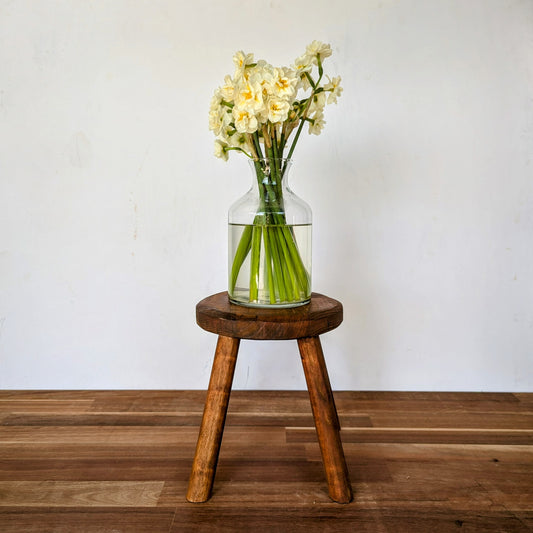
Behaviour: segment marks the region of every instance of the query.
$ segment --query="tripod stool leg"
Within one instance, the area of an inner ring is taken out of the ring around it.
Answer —
[[[320,340],[318,336],[297,339],[304,370],[319,443],[320,447],[331,499],[338,503],[349,503],[353,497],[351,486],[339,432],[338,418],[331,389]]]
[[[206,502],[211,494],[225,422],[230,395],[240,339],[231,337],[219,336],[215,353],[203,416],[201,425],[187,493],[187,501],[195,503]]]

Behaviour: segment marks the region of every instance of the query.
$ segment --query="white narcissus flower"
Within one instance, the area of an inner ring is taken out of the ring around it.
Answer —
[[[325,106],[326,102],[326,95],[323,91],[314,95],[312,100],[309,106],[308,114],[314,114],[312,113],[322,112]]]
[[[245,109],[241,107],[233,107],[233,116],[235,124],[236,130],[240,133],[254,133],[258,128],[258,121],[256,117]]]
[[[281,68],[274,68],[267,84],[269,95],[285,99],[292,102],[296,93],[299,79],[291,69]]]
[[[273,67],[264,60],[259,60],[254,62],[245,64],[245,71],[246,75],[245,78],[248,79],[253,76],[259,77],[265,69],[268,70]]]
[[[221,103],[222,101],[218,91],[212,98],[209,114],[209,129],[213,131],[215,135],[219,135],[224,127],[225,127],[231,122],[232,118],[231,109]]]
[[[306,47],[306,54],[312,62],[313,64],[317,64],[317,55],[319,55],[321,62],[327,57],[331,56],[332,54],[331,46],[329,44],[325,44],[319,41],[314,40],[313,42]]]
[[[289,111],[291,108],[291,106],[287,100],[280,98],[275,97],[271,97],[268,101],[268,120],[273,123],[283,122],[287,120]]]
[[[298,75],[302,75],[306,72],[308,72],[312,70],[313,65],[311,57],[304,53],[304,54],[300,56],[294,61],[293,68]]]
[[[243,51],[238,51],[233,57],[233,61],[236,67],[235,72],[235,79],[243,75],[244,75],[245,70],[248,65],[253,64],[254,60],[254,54],[252,53],[245,54]]]
[[[228,140],[229,144],[231,147],[240,148],[244,150],[249,151],[250,149],[248,145],[247,136],[243,133],[236,132],[231,136],[230,136]]]
[[[328,104],[333,103],[337,104],[337,99],[341,94],[344,88],[340,87],[341,78],[342,77],[338,76],[331,79],[324,87],[324,91],[330,92],[327,102]]]
[[[319,135],[321,132],[326,122],[325,123],[323,112],[319,111],[310,119],[309,124],[309,134]]]
[[[220,98],[215,94],[211,100],[209,112],[209,129],[213,131],[220,127],[218,123],[218,118],[220,106]],[[215,133],[217,136],[218,134],[216,131]]]
[[[232,124],[225,126],[221,131],[218,136],[219,139],[224,142],[231,145],[230,139],[236,132],[236,130],[233,124]]]
[[[272,66],[263,61],[259,61],[257,65],[247,70],[247,81],[253,88],[256,92],[256,104],[254,109],[256,116],[266,116],[266,100],[269,95],[270,85],[273,78],[273,72],[274,70]]]
[[[216,139],[214,145],[214,155],[218,158],[220,158],[227,162],[229,156],[227,148],[228,148],[228,144],[224,142],[218,139]]]
[[[262,109],[264,105],[261,85],[252,78],[247,80],[241,80],[241,82],[237,84],[234,102],[235,100],[235,106],[254,114]]]
[[[252,66],[246,69],[249,74],[250,72],[250,76],[254,76],[259,79],[264,78],[269,74],[271,74],[274,69],[272,65],[263,60],[259,60]]]
[[[220,94],[224,101],[228,102],[232,102],[234,98],[234,85],[231,76],[226,75],[224,79],[224,84],[219,90]]]

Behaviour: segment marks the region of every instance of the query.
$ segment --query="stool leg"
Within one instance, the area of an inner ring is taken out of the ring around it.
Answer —
[[[187,501],[195,503],[206,502],[210,497],[214,479],[224,427],[238,351],[240,339],[222,336],[219,335],[205,405],[187,494]]]
[[[351,486],[339,432],[338,419],[319,336],[297,339],[304,370],[319,443],[321,451],[331,499],[338,503],[349,503],[353,497]]]

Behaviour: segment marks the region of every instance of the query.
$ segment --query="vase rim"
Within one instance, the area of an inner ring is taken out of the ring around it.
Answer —
[[[292,167],[294,161],[290,158],[272,158],[264,157],[262,158],[249,158],[248,162],[251,168],[257,170],[257,165],[259,165],[262,170],[265,171],[272,167],[273,168],[283,169],[287,170]]]
[[[293,160],[292,158],[282,157],[271,157],[273,158],[266,157],[256,158],[254,157],[249,159],[252,162],[264,162],[277,161],[281,161],[292,162]]]

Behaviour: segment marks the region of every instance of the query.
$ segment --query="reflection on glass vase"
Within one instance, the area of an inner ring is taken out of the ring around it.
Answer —
[[[252,186],[246,194],[231,206],[228,216],[229,230],[229,272],[228,295],[233,303],[254,307],[294,307],[308,303],[311,296],[311,263],[312,215],[310,207],[290,190],[287,182],[291,159],[271,159],[250,160],[253,176]]]

